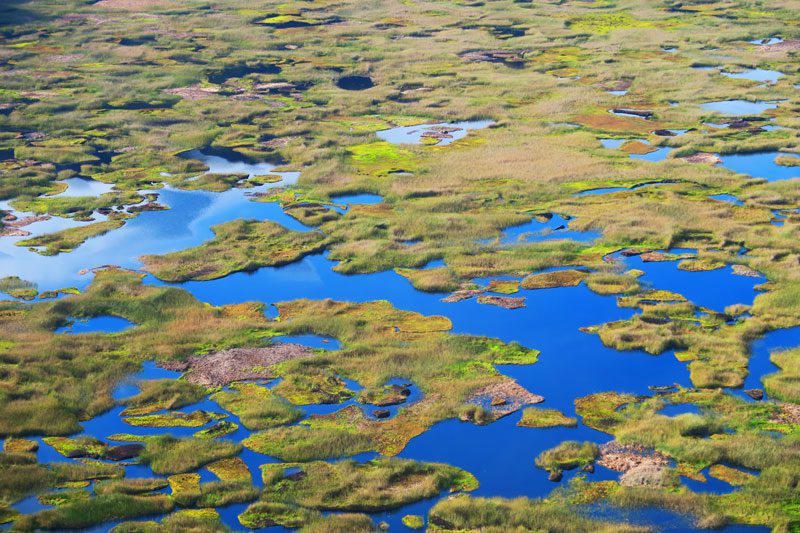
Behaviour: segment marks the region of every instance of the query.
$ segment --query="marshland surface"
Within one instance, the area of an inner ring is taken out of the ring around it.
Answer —
[[[800,526],[800,247],[798,11],[796,0],[769,2],[326,2],[304,3],[108,0],[92,3],[19,0],[0,7],[0,433],[0,523],[12,530],[166,531],[285,530],[321,531],[428,530],[793,531]]]

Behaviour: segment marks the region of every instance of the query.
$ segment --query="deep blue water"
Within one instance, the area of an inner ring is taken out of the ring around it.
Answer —
[[[772,83],[776,83],[778,79],[784,75],[782,72],[764,69],[750,69],[740,72],[733,73],[727,72],[721,72],[722,75],[730,78]]]
[[[761,379],[762,376],[779,371],[779,368],[770,361],[770,353],[800,346],[800,327],[785,329],[772,331],[762,338],[755,340],[751,346],[752,352],[749,367],[750,373],[745,380],[744,389],[758,388],[762,388]]]
[[[657,162],[665,160],[667,156],[675,149],[667,146],[657,147],[654,151],[644,154],[628,154],[633,159],[644,160],[646,161]],[[600,138],[599,141],[604,148],[613,149],[618,149],[624,144],[631,141],[638,141],[650,145],[649,141],[645,139],[635,139],[631,140],[627,139],[622,139]],[[679,135],[685,132],[687,130],[670,130]],[[624,190],[624,188],[619,188],[619,190]],[[616,113],[620,114],[624,113]]]
[[[702,414],[699,406],[692,404],[668,404],[660,410],[659,409],[659,414],[666,416],[672,417],[684,414]]]

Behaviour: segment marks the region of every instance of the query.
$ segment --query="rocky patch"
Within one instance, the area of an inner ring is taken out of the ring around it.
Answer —
[[[493,305],[509,309],[516,309],[525,307],[525,297],[511,297],[489,296],[478,296],[477,303]]]
[[[622,444],[612,441],[600,446],[600,456],[597,463],[611,470],[623,473],[626,473],[643,465],[652,466],[660,468],[666,467],[669,463],[668,458],[662,454],[656,451],[648,449],[643,446],[635,444]]]
[[[185,361],[170,361],[157,363],[159,367],[175,371],[183,371],[187,380],[193,383],[208,387],[214,387],[223,386],[236,381],[259,379],[267,379],[274,376],[268,367],[281,362],[314,355],[313,351],[308,347],[296,344],[284,344],[280,343],[265,347],[253,348],[235,348],[221,351],[208,355],[192,357]]]
[[[702,152],[682,157],[677,158],[690,163],[696,163],[717,164],[722,162],[721,158],[715,154]]]
[[[467,401],[467,403],[481,407],[497,418],[505,416],[518,410],[526,405],[540,403],[544,401],[544,397],[530,392],[521,386],[515,381],[509,379],[485,386],[473,392]]]

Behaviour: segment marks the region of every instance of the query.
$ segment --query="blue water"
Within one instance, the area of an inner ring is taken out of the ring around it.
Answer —
[[[624,191],[632,190],[632,188],[624,187],[607,187],[605,188],[600,188],[587,190],[576,193],[575,192],[575,196],[589,196],[600,195]]]
[[[691,404],[668,404],[657,412],[662,415],[672,417],[681,415],[686,414],[701,414],[701,410],[697,405]]]
[[[574,398],[608,390],[651,395],[650,386],[678,384],[690,386],[688,370],[670,351],[656,357],[639,351],[620,352],[603,346],[598,336],[580,332],[581,327],[630,318],[637,310],[618,308],[615,297],[595,295],[584,286],[539,290],[521,290],[516,296],[525,297],[527,308],[512,310],[478,304],[474,299],[453,303],[441,302],[442,295],[416,291],[406,279],[391,271],[364,275],[342,275],[331,270],[335,263],[324,252],[281,267],[263,268],[251,273],[235,273],[217,280],[176,284],[212,306],[258,300],[268,303],[304,298],[366,302],[385,298],[401,309],[450,317],[454,333],[494,337],[541,350],[538,363],[524,366],[505,365],[498,368],[530,391],[545,396],[543,407],[554,408],[574,417]],[[276,203],[254,203],[240,190],[215,193],[162,189],[160,201],[173,207],[168,211],[143,213],[120,230],[92,240],[71,254],[48,259],[25,251],[13,257],[0,256],[0,271],[40,282],[40,288],[87,284],[91,276],[77,276],[77,268],[108,263],[110,255],[119,264],[136,266],[141,253],[162,253],[195,245],[212,237],[210,225],[237,218],[271,219],[301,232],[309,229],[285,214]],[[556,486],[532,463],[538,454],[566,439],[606,442],[610,437],[580,424],[575,428],[530,429],[516,426],[522,413],[514,413],[486,427],[452,420],[442,421],[410,442],[401,457],[447,462],[464,468],[476,475],[481,483],[478,496],[545,496]],[[627,267],[645,270],[641,280],[652,287],[676,291],[696,303],[719,311],[732,303],[751,303],[756,293],[752,287],[764,280],[732,275],[729,268],[706,272],[678,271],[677,262],[645,263],[635,257],[624,259]],[[497,242],[503,245],[554,238],[570,238],[587,242],[599,237],[597,233],[569,230],[569,219],[556,215],[546,222],[532,221],[503,231]],[[119,416],[125,405],[121,405],[83,424],[85,433],[104,439],[112,433],[191,435],[202,428],[153,428],[129,426]],[[754,343],[753,371],[755,378],[773,369],[762,363],[764,347],[794,342],[791,330],[780,330]],[[137,379],[177,378],[180,374],[162,370],[147,362],[141,373],[122,382],[113,395],[119,401],[138,392]],[[240,441],[250,434],[234,414],[224,412],[213,400],[205,399],[180,411],[188,413],[199,409],[228,415],[226,419],[241,425],[236,432],[224,438]],[[435,498],[374,516],[397,527],[403,514],[426,514]],[[278,342],[298,342],[315,348],[340,349],[337,340],[306,335],[272,339]],[[354,398],[342,404],[300,407],[305,416],[333,412],[347,405],[360,405],[369,415],[375,407],[361,404]],[[259,466],[276,460],[245,449],[241,455],[260,487]],[[240,530],[236,517],[247,505],[233,505],[220,510],[226,524]],[[39,439],[41,462],[67,461]],[[420,399],[422,393],[412,384],[410,397],[400,405],[389,407],[390,416]],[[149,477],[153,474],[145,465],[125,466],[128,477]],[[617,474],[598,466],[590,480],[617,479]],[[380,197],[360,195],[336,199],[344,203],[380,201]],[[113,324],[94,322],[94,331],[112,331]],[[346,379],[348,388],[357,392],[361,385]],[[167,285],[148,275],[145,283]],[[211,474],[202,468],[203,480],[212,480]],[[370,452],[357,458],[364,461],[376,455]],[[401,375],[391,382],[406,382]],[[579,474],[566,472],[565,479]],[[52,267],[64,268],[60,275]]]
[[[743,79],[761,82],[776,83],[780,77],[785,76],[782,72],[764,69],[751,69],[741,72],[734,73],[726,72],[721,72],[722,75],[730,78],[739,79]]]
[[[751,304],[757,293],[753,287],[764,282],[766,278],[756,278],[734,275],[730,267],[708,271],[692,272],[677,269],[678,261],[644,263],[639,256],[626,259],[626,265],[630,268],[639,268],[647,273],[639,279],[651,284],[655,288],[672,291],[682,295],[697,305],[721,312],[728,306],[737,303]],[[708,290],[712,286],[716,290]]]
[[[113,184],[109,184],[97,181],[92,179],[80,177],[76,177],[63,180],[68,189],[54,196],[65,197],[96,197],[109,192],[113,191]]]
[[[347,213],[350,205],[372,205],[381,203],[384,200],[382,196],[374,194],[362,193],[363,194],[346,195],[334,196],[330,199],[335,203],[331,207],[341,214]]]
[[[99,332],[106,333],[117,333],[126,330],[135,326],[135,324],[124,318],[113,316],[100,316],[89,318],[81,318],[67,317],[66,319],[69,323],[65,326],[56,329],[54,333],[61,334],[74,334],[95,333]]]
[[[52,290],[65,287],[85,288],[91,281],[91,275],[80,274],[82,270],[112,263],[123,267],[136,268],[140,266],[139,256],[147,254],[161,254],[193,247],[213,238],[211,226],[232,220],[243,218],[274,221],[292,230],[307,231],[311,229],[285,214],[278,203],[255,202],[245,193],[267,189],[259,187],[245,190],[234,189],[221,193],[202,191],[186,191],[168,188],[157,190],[160,203],[168,205],[170,209],[163,211],[146,211],[128,222],[121,228],[91,239],[74,251],[53,256],[41,256],[13,244],[23,238],[0,238],[0,277],[17,276],[36,283],[40,290]]]
[[[620,146],[629,141],[626,139],[618,139],[602,138],[598,140],[604,148],[612,149],[616,149],[620,147]]]
[[[728,194],[719,194],[715,195],[709,196],[709,198],[724,202],[731,203],[735,205],[741,206],[745,204],[735,196]]]
[[[205,152],[201,150],[192,150],[179,155],[184,158],[202,161],[208,168],[207,173],[222,174],[245,174],[249,177],[272,174],[279,175],[283,179],[279,182],[268,184],[268,187],[286,186],[294,184],[299,177],[299,172],[275,172],[276,164],[265,162],[252,162],[232,151],[226,151],[224,156]]]
[[[578,231],[569,229],[569,219],[554,213],[551,218],[545,222],[541,222],[535,218],[524,224],[503,229],[499,239],[486,239],[478,242],[485,244],[495,243],[503,245],[507,245],[528,242],[539,242],[560,239],[568,239],[580,242],[590,242],[600,237],[600,232],[594,231]]]
[[[704,468],[700,473],[704,475],[707,481],[700,481],[694,480],[684,477],[681,478],[682,484],[684,485],[694,492],[703,493],[726,494],[734,491],[737,488],[723,481],[713,477],[709,473],[709,468]]]
[[[674,149],[670,147],[658,147],[655,151],[645,154],[630,154],[631,159],[637,159],[654,162],[664,161],[667,157],[669,153],[673,151]]]
[[[709,111],[713,111],[728,115],[736,116],[747,115],[754,115],[762,113],[767,110],[777,108],[779,104],[772,102],[752,102],[744,100],[727,100],[725,101],[719,101],[701,104],[702,108]]]
[[[337,204],[360,205],[368,205],[381,203],[383,201],[383,197],[379,195],[363,193],[364,194],[346,195],[334,196],[330,199]]]
[[[662,161],[666,159],[669,153],[673,151],[673,147],[657,147],[655,150],[646,154],[628,154],[633,159],[644,160],[654,162]],[[600,138],[599,141],[604,148],[613,149],[618,149],[624,144],[631,141],[627,139],[618,139]],[[650,145],[649,141],[645,139],[634,139],[634,141],[638,141]],[[670,130],[675,132],[679,131],[684,134],[686,130]],[[616,113],[620,115],[625,113]]]
[[[779,156],[785,156],[799,158],[797,154],[790,154],[782,152],[773,151],[771,152],[763,152],[744,154],[721,155],[722,161],[721,166],[736,172],[749,175],[758,178],[764,178],[770,181],[784,180],[800,177],[800,165],[795,167],[779,165],[775,163],[775,158]]]
[[[477,121],[469,121],[450,123],[423,124],[411,126],[403,126],[377,131],[376,135],[381,139],[394,144],[422,144],[423,133],[430,131],[437,127],[451,127],[460,129],[447,133],[451,138],[442,138],[435,146],[443,146],[448,145],[455,141],[465,137],[472,129],[482,129],[491,126],[495,122],[490,120],[479,120]]]
[[[753,342],[751,347],[752,353],[749,364],[749,374],[745,380],[743,389],[760,389],[764,387],[760,379],[765,375],[779,371],[779,368],[770,361],[770,354],[785,349],[800,347],[800,326],[781,330],[776,330]],[[749,396],[741,395],[749,400]]]

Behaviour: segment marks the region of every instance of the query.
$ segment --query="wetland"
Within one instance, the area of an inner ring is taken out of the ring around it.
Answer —
[[[800,142],[797,2],[519,2],[290,2],[107,0],[93,3],[19,0],[0,7],[0,528],[14,531],[452,531],[794,531],[800,528]]]

